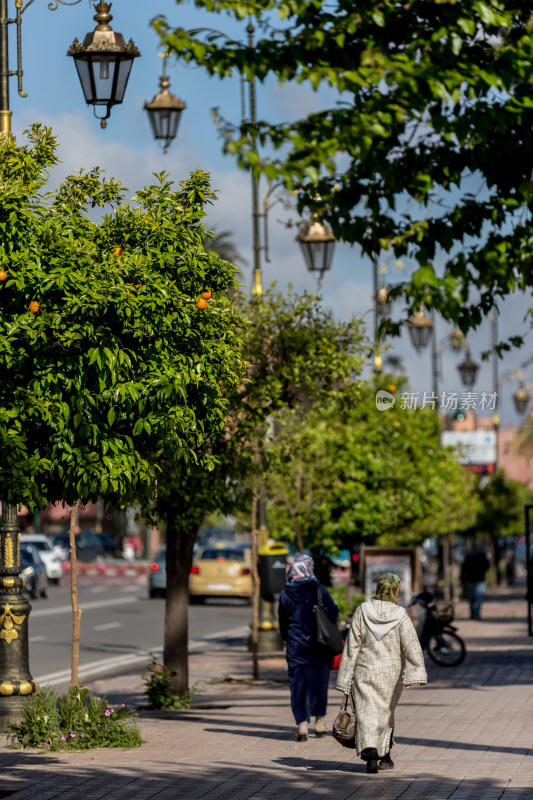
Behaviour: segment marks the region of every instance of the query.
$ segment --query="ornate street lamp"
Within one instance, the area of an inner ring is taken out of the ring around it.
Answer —
[[[460,328],[456,325],[453,330],[449,337],[449,342],[451,347],[454,351],[458,351],[466,347],[466,338]]]
[[[151,102],[145,102],[144,108],[148,113],[153,134],[155,139],[163,142],[163,152],[167,152],[169,146],[176,136],[181,113],[186,108],[186,104],[180,99],[169,91],[170,81],[166,74],[166,58],[164,55],[163,68],[163,74],[160,79],[160,87],[161,91],[155,95]]]
[[[457,368],[460,374],[464,386],[469,387],[473,386],[475,383],[479,366],[471,358],[470,352],[468,349],[465,359]]]
[[[421,308],[407,322],[407,326],[411,340],[413,345],[419,353],[425,348],[429,341],[433,332],[434,322],[424,312]]]
[[[66,54],[74,59],[87,105],[93,105],[95,116],[101,120],[101,127],[105,128],[113,106],[122,103],[134,57],[140,56],[140,52],[131,39],[126,44],[122,34],[114,32],[109,24],[112,18],[109,12],[112,4],[101,1],[95,6],[96,14],[93,19],[98,23],[94,31],[87,34],[82,44],[76,38]],[[105,117],[99,117],[96,111],[96,106],[104,106],[106,110]]]
[[[330,269],[335,245],[335,237],[330,227],[326,224],[320,221],[316,215],[313,215],[311,219],[305,222],[300,228],[296,240],[300,243],[308,271],[318,273],[318,281],[321,281],[324,273]]]
[[[525,388],[523,381],[522,380],[519,387],[513,396],[514,403],[517,413],[522,414],[525,412],[529,402],[529,396]]]

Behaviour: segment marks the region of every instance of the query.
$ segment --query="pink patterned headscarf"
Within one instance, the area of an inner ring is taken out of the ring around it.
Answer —
[[[305,554],[299,554],[294,559],[288,571],[287,578],[287,582],[290,584],[300,581],[316,579],[314,575],[314,566],[313,559],[309,556]]]

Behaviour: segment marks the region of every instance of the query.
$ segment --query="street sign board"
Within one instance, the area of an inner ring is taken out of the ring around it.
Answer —
[[[497,460],[497,437],[495,431],[443,431],[441,434],[441,442],[442,446],[451,446],[457,451],[458,459],[461,464],[467,464],[486,465],[495,464]]]

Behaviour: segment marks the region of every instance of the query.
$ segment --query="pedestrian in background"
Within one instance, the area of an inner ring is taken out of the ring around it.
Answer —
[[[297,555],[288,569],[287,584],[280,594],[278,615],[281,635],[286,644],[286,654],[292,710],[297,727],[297,741],[306,741],[308,737],[308,727],[311,717],[315,717],[314,733],[317,738],[325,736],[328,730],[325,719],[330,668],[313,639],[311,626],[313,608],[318,602],[318,590],[320,585],[315,576],[313,561],[309,555]],[[339,612],[326,587],[322,586],[322,602],[325,612],[332,622],[336,622]]]
[[[394,764],[390,755],[393,739],[395,709],[404,686],[428,683],[422,650],[414,626],[405,609],[397,604],[400,587],[400,578],[393,573],[383,573],[378,579],[375,597],[358,607],[354,613],[339,670],[336,688],[346,694],[352,693],[356,718],[356,751],[366,764],[366,772],[371,773],[394,768]]]
[[[490,567],[490,563],[483,549],[474,546],[465,556],[461,569],[460,578],[463,588],[467,594],[470,605],[470,618],[473,620],[481,620],[481,610],[486,590],[486,573]]]

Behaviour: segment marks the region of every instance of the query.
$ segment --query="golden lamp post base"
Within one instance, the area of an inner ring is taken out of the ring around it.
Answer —
[[[23,592],[24,579],[20,574],[20,533],[18,524],[16,507],[3,503],[2,518],[0,525],[0,729],[4,730],[8,723],[20,721],[21,716],[20,711],[26,697],[38,691],[39,685],[32,679],[29,669],[28,646],[28,618],[32,608]]]

